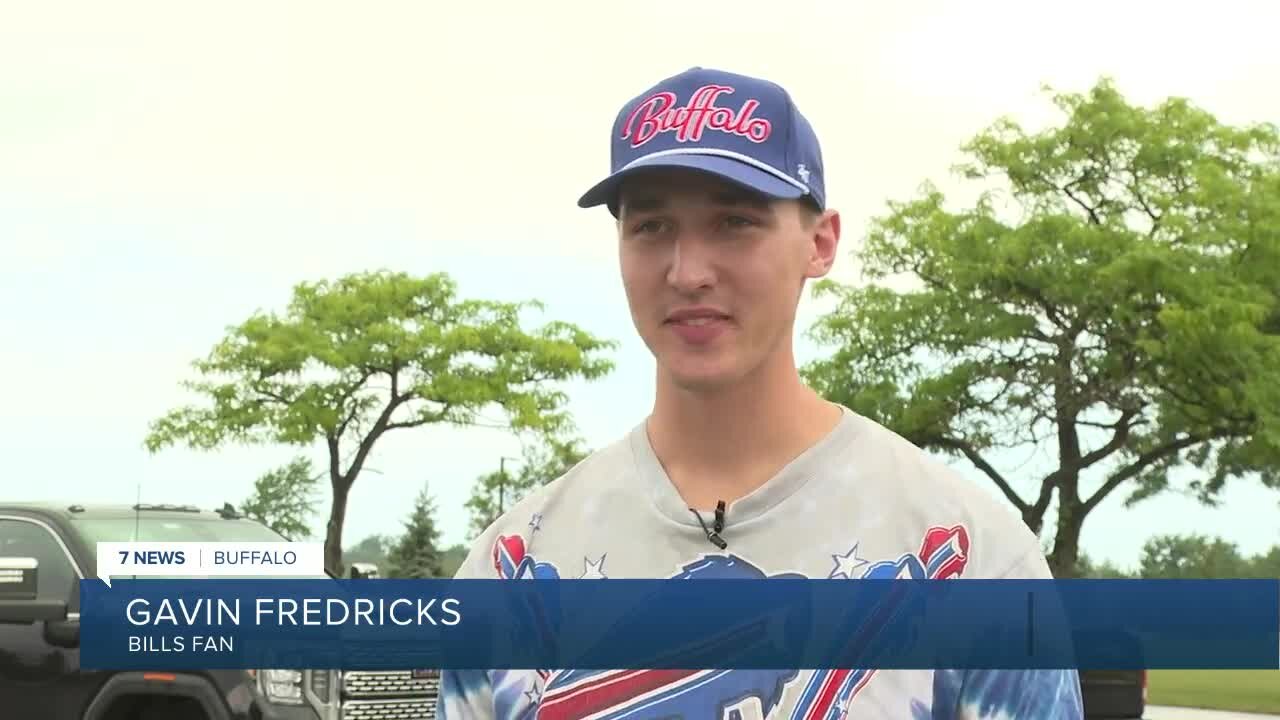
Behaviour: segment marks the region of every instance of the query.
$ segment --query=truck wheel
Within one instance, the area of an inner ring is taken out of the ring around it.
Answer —
[[[183,700],[152,708],[143,716],[143,720],[209,720],[203,709],[195,700]]]
[[[191,698],[155,696],[142,699],[128,717],[138,720],[208,720],[206,713],[197,701]]]

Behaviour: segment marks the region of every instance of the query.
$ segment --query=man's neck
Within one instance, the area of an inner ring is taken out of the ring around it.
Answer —
[[[730,502],[744,496],[765,483],[782,468],[829,433],[839,421],[840,409],[806,386],[792,368],[788,373],[785,367],[724,390],[700,392],[681,389],[659,378],[654,408],[646,427],[653,450],[679,492],[691,507],[703,509],[713,506],[718,499]]]

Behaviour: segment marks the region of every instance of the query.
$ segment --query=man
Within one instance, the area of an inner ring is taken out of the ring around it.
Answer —
[[[660,82],[623,106],[612,129],[612,173],[580,198],[580,207],[607,206],[616,219],[622,281],[636,330],[656,359],[657,383],[652,412],[633,431],[521,501],[479,537],[458,578],[628,578],[767,577],[787,573],[837,580],[865,578],[1041,578],[1050,576],[1036,537],[1006,508],[890,431],[817,395],[797,373],[792,342],[797,305],[807,281],[829,273],[841,235],[840,215],[826,204],[823,160],[815,133],[785,89],[764,80],[696,67]],[[1083,715],[1075,671],[1007,672],[828,670],[693,672],[656,681],[649,672],[545,671],[450,671],[442,679],[439,715],[450,720],[466,718],[802,718],[1025,718],[1075,720]]]

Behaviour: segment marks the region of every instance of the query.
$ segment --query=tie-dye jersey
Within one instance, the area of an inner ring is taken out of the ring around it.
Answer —
[[[475,578],[760,578],[798,576],[844,580],[867,578],[1043,578],[1051,577],[1035,535],[1003,503],[884,428],[846,409],[841,424],[759,489],[727,506],[722,536],[729,545],[722,549],[710,543],[698,515],[684,505],[650,446],[643,423],[619,441],[595,453],[559,479],[527,496],[481,535],[457,576]],[[444,671],[437,713],[444,720],[495,719],[772,720],[875,718],[918,720],[1081,720],[1082,706],[1078,676],[1074,670],[1007,671],[933,671],[853,669],[786,670],[538,670]],[[701,512],[703,522],[711,526],[711,513]]]

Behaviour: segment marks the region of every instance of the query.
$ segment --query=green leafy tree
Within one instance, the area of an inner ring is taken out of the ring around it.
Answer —
[[[471,528],[473,536],[481,533],[504,512],[535,488],[548,483],[563,475],[588,455],[589,451],[582,449],[582,440],[547,437],[537,444],[527,445],[523,451],[518,470],[514,474],[501,463],[499,470],[482,476],[478,478],[466,506],[471,514]]]
[[[344,562],[348,565],[359,562],[376,564],[380,568],[386,567],[388,555],[396,543],[396,539],[390,536],[381,534],[375,534],[366,537],[362,540],[344,551]]]
[[[245,515],[262,523],[291,540],[301,540],[311,536],[311,521],[316,513],[318,501],[318,484],[322,476],[315,471],[310,460],[304,457],[297,457],[283,467],[265,473],[256,480],[253,492],[242,504],[241,510]]]
[[[1280,545],[1271,548],[1268,552],[1253,557],[1250,562],[1250,576],[1256,578],[1280,579]]]
[[[425,486],[418,495],[412,512],[405,526],[405,530],[387,555],[388,572],[390,577],[401,578],[428,578],[443,577],[443,553],[437,546],[440,534],[435,524],[435,503]]]
[[[1196,534],[1192,535],[1164,535],[1153,537],[1145,543],[1140,562],[1140,576],[1150,579],[1231,579],[1252,577],[1252,569],[1248,560],[1242,556],[1236,545],[1221,539]]]
[[[1076,575],[1081,578],[1102,579],[1132,579],[1134,574],[1126,571],[1107,560],[1096,564],[1083,550],[1078,558]]]
[[[1128,572],[1108,562],[1096,564],[1082,551],[1077,566],[1079,576],[1089,578],[1201,579],[1267,578],[1280,580],[1280,545],[1251,557],[1243,556],[1237,545],[1221,538],[1195,534],[1180,535],[1166,534],[1152,537],[1143,546],[1138,568],[1135,572]]]
[[[1035,532],[1041,532],[1052,503],[1056,508],[1050,566],[1060,576],[1073,576],[1085,517],[1121,487],[1130,488],[1126,502],[1136,502],[1169,488],[1171,470],[1188,466],[1191,491],[1211,503],[1229,477],[1254,475],[1273,488],[1280,484],[1280,142],[1275,125],[1229,127],[1183,99],[1170,99],[1152,108],[1134,107],[1105,78],[1085,94],[1054,94],[1065,120],[1058,126],[1031,133],[1010,120],[999,121],[964,146],[971,160],[959,167],[967,179],[985,184],[973,207],[948,210],[942,193],[928,184],[915,200],[890,203],[888,213],[874,221],[858,258],[868,282],[857,287],[822,281],[817,293],[835,299],[835,309],[816,323],[813,336],[834,351],[805,369],[806,379],[827,396],[877,420],[922,448],[964,459],[993,482]],[[1000,467],[1008,449],[1040,448],[1052,461],[1046,472],[1018,478]]]
[[[454,282],[441,273],[418,278],[398,272],[356,273],[333,281],[298,284],[285,314],[257,313],[231,330],[206,358],[194,364],[202,379],[185,384],[207,402],[175,409],[153,423],[145,443],[152,452],[176,443],[203,450],[234,443],[323,444],[332,495],[325,535],[325,567],[336,573],[341,565],[342,533],[349,494],[379,439],[389,432],[431,425],[480,425],[488,408],[498,408],[506,414],[505,426],[519,432],[555,434],[569,425],[565,394],[552,385],[558,381],[599,378],[613,367],[600,353],[613,346],[570,324],[556,321],[531,331],[521,326],[521,312],[541,305],[458,299]]]
[[[468,549],[465,545],[457,544],[445,550],[442,556],[442,575],[445,577],[453,577],[465,561],[468,553]]]

